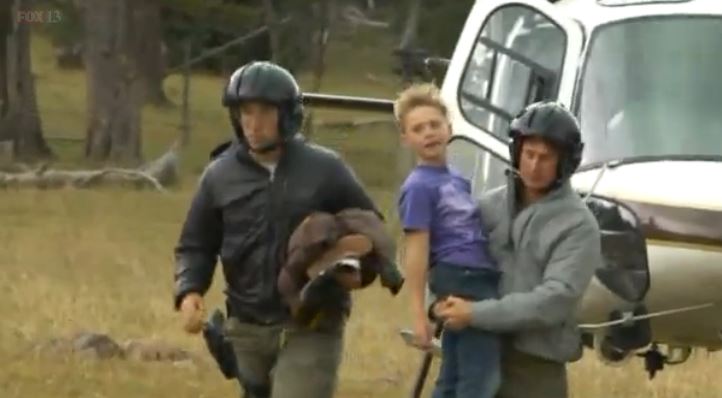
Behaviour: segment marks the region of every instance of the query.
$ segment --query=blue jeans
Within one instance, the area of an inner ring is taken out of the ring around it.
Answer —
[[[433,394],[433,398],[493,398],[501,383],[501,344],[499,336],[493,333],[469,327],[462,330],[444,330],[441,338],[442,348],[442,361],[439,374]],[[498,287],[499,273],[492,270],[473,268],[444,263],[438,263],[430,268],[429,284],[430,290],[439,298],[449,295],[453,295],[474,301],[498,297]]]

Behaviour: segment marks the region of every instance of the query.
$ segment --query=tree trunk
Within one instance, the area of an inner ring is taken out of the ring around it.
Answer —
[[[31,2],[27,0],[15,0],[0,6],[0,18],[9,23],[0,25],[0,41],[0,140],[13,141],[13,156],[17,159],[26,160],[51,157],[52,154],[43,136],[35,90],[34,78],[32,72],[30,53],[30,29],[28,23],[19,23],[15,17],[17,10],[30,10]]]
[[[133,24],[131,28],[136,32],[137,58],[144,98],[145,102],[157,105],[165,105],[169,103],[163,89],[163,81],[165,74],[165,64],[162,37],[162,22],[160,12],[160,4],[158,0],[150,0],[143,2],[133,2]]]
[[[275,32],[277,43],[274,49],[273,60],[287,69],[295,75],[305,66],[306,66],[313,48],[313,35],[316,28],[315,21],[315,17],[312,8],[317,5],[319,1],[297,0],[288,0],[283,2],[283,6],[274,10],[274,18],[277,19],[279,14],[291,18],[289,22],[281,26],[277,20]]]
[[[276,63],[278,63],[281,52],[280,43],[280,31],[281,27],[278,25],[278,21],[272,0],[263,0],[264,12],[264,17],[266,24],[268,27],[271,51],[271,60]]]
[[[8,102],[8,86],[7,82],[8,76],[8,61],[10,58],[7,53],[7,39],[10,35],[14,24],[14,19],[12,16],[12,3],[8,2],[0,4],[0,121],[7,112],[9,103]],[[1,141],[3,131],[0,130],[0,139]],[[3,127],[0,122],[0,129]]]
[[[191,79],[191,72],[190,61],[192,49],[192,43],[191,39],[187,39],[185,43],[184,54],[184,62],[185,66],[183,72],[183,89],[182,96],[181,119],[181,124],[180,147],[187,147],[190,142],[191,127],[190,124],[189,95]]]
[[[416,40],[417,33],[422,2],[422,0],[409,0],[408,2],[409,6],[406,20],[399,46],[402,49],[407,49],[411,47]]]
[[[422,0],[409,0],[409,7],[405,24],[398,48],[401,50],[410,50],[416,40],[420,15]],[[400,142],[397,140],[399,155],[397,158],[397,177],[399,181],[403,181],[403,179],[413,167],[415,163],[415,159],[413,153],[405,146],[400,145]],[[409,61],[406,61],[402,52],[401,57],[401,66],[402,78],[405,84],[408,84],[413,80],[408,67],[404,64]]]
[[[311,92],[320,92],[323,78],[326,68],[326,52],[329,38],[332,28],[331,23],[335,10],[335,0],[322,0],[315,4],[313,8],[315,24],[314,29],[312,54],[311,56],[313,64],[313,81],[310,88]],[[304,134],[310,139],[313,134],[313,109],[309,113]]]
[[[140,127],[142,96],[142,80],[138,69],[134,34],[132,10],[141,0],[86,0],[84,14],[86,37],[85,62],[88,82],[87,87],[88,121],[86,135],[86,157],[92,160],[131,163],[141,161],[141,144]]]
[[[312,91],[318,92],[321,87],[321,82],[326,69],[325,56],[329,38],[332,29],[331,24],[332,17],[335,6],[335,1],[331,0],[321,0],[314,6],[314,15],[316,23],[314,30],[313,41],[314,45],[312,53],[313,69],[314,80],[313,82]]]

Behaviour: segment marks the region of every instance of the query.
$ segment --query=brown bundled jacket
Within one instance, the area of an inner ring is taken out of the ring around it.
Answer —
[[[278,283],[280,293],[288,303],[294,302],[302,288],[310,279],[348,255],[360,254],[361,288],[372,284],[378,275],[383,286],[389,289],[396,296],[403,283],[403,278],[394,260],[396,248],[393,240],[387,232],[381,219],[372,211],[353,208],[344,210],[335,215],[321,212],[312,213],[295,229],[289,240],[287,261],[281,271]],[[370,249],[361,247],[338,240],[351,235],[362,236],[369,239],[371,245]]]

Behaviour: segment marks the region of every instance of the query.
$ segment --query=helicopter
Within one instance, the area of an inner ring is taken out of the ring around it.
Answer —
[[[579,306],[577,316],[584,343],[605,364],[615,366],[641,356],[651,379],[666,365],[683,364],[695,349],[722,350],[722,186],[711,181],[722,173],[722,117],[719,113],[722,96],[722,40],[722,1],[712,0],[479,0],[472,6],[450,59],[427,59],[427,65],[442,64],[441,93],[448,106],[454,130],[448,148],[449,162],[471,181],[474,196],[504,185],[509,162],[507,130],[514,115],[532,102],[550,99],[566,105],[579,119],[585,147],[582,163],[570,181],[598,220],[600,226],[605,266],[597,271]],[[393,100],[304,92],[304,101],[311,105],[392,112]]]

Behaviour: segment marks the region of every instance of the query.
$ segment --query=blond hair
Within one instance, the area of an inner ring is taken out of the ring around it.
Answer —
[[[439,88],[435,85],[431,83],[418,83],[410,86],[401,92],[394,103],[394,115],[397,123],[402,132],[404,128],[404,118],[412,109],[422,106],[430,106],[436,108],[442,113],[444,117],[448,119],[448,109],[441,97]]]

